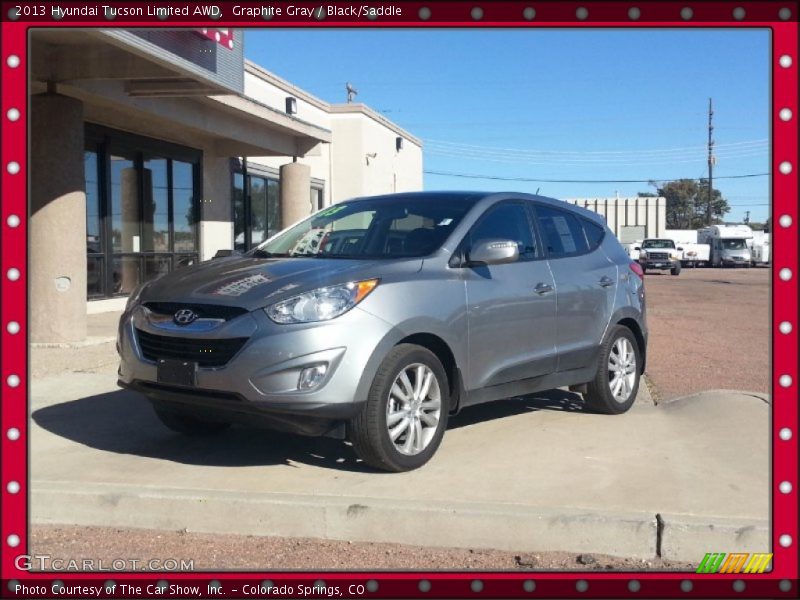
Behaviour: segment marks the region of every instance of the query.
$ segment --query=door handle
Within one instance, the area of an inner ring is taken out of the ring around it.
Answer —
[[[614,285],[614,280],[607,276],[604,276],[600,279],[599,284],[602,287],[609,287],[613,285]]]
[[[539,295],[543,295],[549,293],[553,291],[553,287],[548,284],[541,282],[536,285],[534,289],[535,293]]]

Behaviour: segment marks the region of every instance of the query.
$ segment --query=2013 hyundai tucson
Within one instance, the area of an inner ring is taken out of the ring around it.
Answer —
[[[369,197],[334,204],[285,230],[243,255],[216,259],[188,267],[142,285],[130,297],[119,327],[119,384],[147,395],[164,425],[184,434],[208,434],[239,422],[310,435],[348,436],[362,461],[380,469],[405,472],[428,462],[442,441],[449,415],[466,406],[562,386],[581,392],[589,409],[610,414],[626,412],[634,401],[645,364],[647,332],[642,268],[631,260],[599,215],[554,199],[517,193],[421,192]]]

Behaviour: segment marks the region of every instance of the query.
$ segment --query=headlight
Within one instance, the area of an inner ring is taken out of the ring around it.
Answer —
[[[125,309],[125,312],[127,312],[137,305],[142,294],[142,293],[149,283],[150,282],[146,282],[141,284],[135,288],[128,298]]]
[[[269,306],[264,309],[271,320],[280,324],[304,323],[330,320],[343,314],[355,306],[369,294],[378,285],[379,279],[372,279],[316,289]]]
[[[679,258],[679,255],[676,253],[672,253],[671,256],[672,260],[673,258],[674,260]]]

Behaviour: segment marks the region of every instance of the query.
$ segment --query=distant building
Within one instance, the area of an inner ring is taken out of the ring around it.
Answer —
[[[86,337],[86,313],[122,309],[126,297],[137,285],[159,275],[211,257],[220,249],[249,249],[277,231],[327,205],[356,195],[422,190],[422,142],[364,104],[329,104],[244,59],[241,30],[32,29],[28,70],[30,140],[29,187],[29,338],[31,342],[72,342]]]
[[[666,229],[666,197],[599,197],[597,198],[566,198],[565,201],[603,215],[609,227],[623,244],[647,238],[664,236]]]

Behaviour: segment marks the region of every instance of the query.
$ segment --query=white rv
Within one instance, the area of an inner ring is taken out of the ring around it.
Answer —
[[[771,245],[770,234],[762,231],[754,231],[750,246],[751,254],[751,262],[753,266],[760,265],[768,265],[770,262],[770,255]]]
[[[710,245],[710,262],[712,266],[740,266],[751,267],[752,257],[748,240],[752,240],[753,232],[749,226],[741,224],[727,224],[723,225],[713,225],[698,230],[698,243]]]
[[[690,244],[695,244],[699,241],[697,238],[698,234],[697,230],[691,229],[666,229],[664,232],[663,237],[674,240],[677,245]]]

